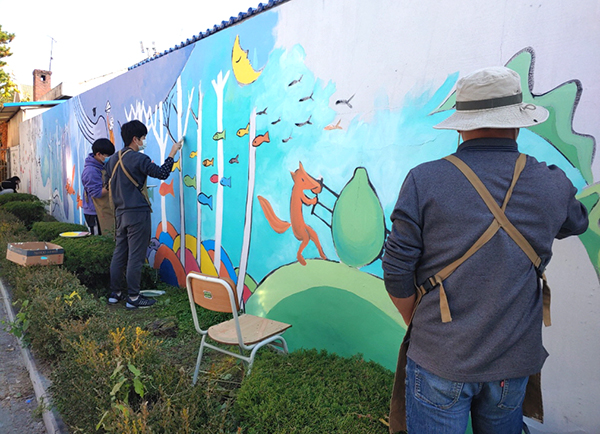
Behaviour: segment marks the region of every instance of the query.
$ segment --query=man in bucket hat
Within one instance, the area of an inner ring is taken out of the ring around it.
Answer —
[[[464,434],[471,416],[474,433],[518,434],[523,431],[523,413],[543,421],[539,373],[548,354],[542,344],[541,323],[550,324],[549,306],[550,296],[543,272],[551,257],[552,240],[582,233],[589,227],[586,209],[575,197],[576,189],[560,169],[519,153],[516,141],[520,128],[540,124],[548,118],[548,111],[543,107],[523,103],[519,75],[506,67],[489,67],[474,72],[458,80],[456,94],[456,112],[434,128],[457,130],[463,141],[453,155],[415,167],[407,174],[391,217],[393,228],[386,242],[383,266],[386,289],[409,327],[401,348],[390,413],[390,433],[408,428],[409,434],[446,433]]]

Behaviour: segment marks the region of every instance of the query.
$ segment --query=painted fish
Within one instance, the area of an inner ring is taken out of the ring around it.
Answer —
[[[300,99],[299,98],[299,102],[304,102],[308,100],[309,100],[309,99],[314,101],[313,97],[314,91],[313,92],[310,96],[304,97]]]
[[[161,196],[165,196],[168,194],[174,195],[172,196],[175,197],[173,188],[173,184],[174,180],[172,179],[170,183],[163,182],[162,181],[159,189],[159,193]]]
[[[217,174],[213,174],[210,178],[210,182],[215,183],[215,185],[218,181],[218,176]]]
[[[223,177],[220,182],[220,183],[222,186],[231,188],[231,177],[227,178]]]
[[[175,172],[173,171],[177,170],[181,171],[181,158],[175,162],[172,167],[171,172]]]
[[[292,138],[291,134],[288,138],[284,139],[281,140],[283,141],[281,142],[286,143],[292,139]]]
[[[77,209],[82,208],[83,204],[83,202],[80,196],[79,191],[77,194]]]
[[[183,181],[186,186],[195,188],[196,186],[196,176],[192,177],[188,176],[190,175],[185,175]]]
[[[275,121],[271,122],[272,125],[274,125],[280,122],[281,121],[281,117]]]
[[[211,160],[207,159],[203,160],[202,164],[206,167],[213,166],[214,164],[214,156]]]
[[[267,110],[268,108],[267,106],[264,110],[257,113],[255,114],[258,115],[265,115],[267,114]]]
[[[240,154],[236,155],[236,157],[230,159],[229,162],[231,164],[239,164],[239,155]]]
[[[355,95],[354,93],[349,99],[341,99],[336,101],[335,103],[336,105],[343,104],[347,105],[351,110],[353,107],[350,103],[350,102]]]
[[[325,127],[323,128],[326,130],[330,130],[328,131],[339,129],[341,130],[343,128],[340,126],[341,120],[342,119],[338,120],[337,124],[334,125],[332,124]]]
[[[248,123],[247,127],[239,129],[236,134],[238,137],[242,137],[248,134],[249,134],[249,130],[250,124]]]
[[[312,125],[311,120],[312,115],[310,116],[309,116],[308,120],[302,123],[296,123],[294,124],[298,127],[301,127],[307,125]]]
[[[288,86],[288,87],[298,84],[302,80],[303,76],[302,74],[299,79],[296,79],[289,83]]]
[[[257,147],[266,142],[269,143],[270,141],[269,137],[269,133],[268,131],[263,135],[259,135],[255,137],[252,143],[253,148],[254,147]]]
[[[75,190],[74,189],[69,181],[66,182],[65,188],[66,190],[69,195],[73,195],[75,194]]]
[[[201,192],[198,196],[197,198],[199,203],[207,206],[212,210],[213,209],[213,205],[212,194],[211,196],[207,196],[207,195]]]
[[[216,132],[213,136],[213,140],[217,141],[221,140],[225,140],[226,135],[226,131],[224,130],[220,132]]]
[[[189,156],[189,158],[193,158],[192,159],[196,157],[197,156],[197,152],[196,151],[192,151]]]

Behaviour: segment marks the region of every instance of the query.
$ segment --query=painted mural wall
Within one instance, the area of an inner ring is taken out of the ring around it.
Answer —
[[[404,177],[414,165],[450,154],[457,148],[457,133],[431,128],[450,114],[454,103],[453,88],[459,76],[485,66],[506,65],[521,74],[525,101],[543,105],[551,112],[549,122],[520,131],[520,150],[563,169],[579,190],[579,196],[590,212],[590,229],[580,237],[555,243],[555,256],[547,272],[553,291],[553,326],[544,331],[546,346],[551,355],[544,369],[546,424],[532,424],[536,432],[571,433],[600,433],[600,417],[596,410],[600,397],[599,282],[600,253],[599,194],[600,161],[594,158],[596,137],[600,137],[599,108],[600,94],[599,9],[595,1],[489,2],[470,0],[458,2],[360,0],[290,0],[133,69],[22,124],[18,171],[25,190],[50,201],[50,212],[60,220],[83,223],[81,171],[94,139],[108,137],[121,149],[120,125],[135,118],[149,126],[147,154],[160,165],[174,140],[186,139],[169,179],[148,181],[153,206],[153,236],[147,259],[168,283],[183,285],[189,271],[229,275],[235,282],[246,311],[294,324],[286,335],[291,348],[324,348],[345,356],[359,353],[393,370],[405,325],[384,290],[380,259],[391,213]]]

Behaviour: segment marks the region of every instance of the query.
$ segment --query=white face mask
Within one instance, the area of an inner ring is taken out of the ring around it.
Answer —
[[[140,145],[139,147],[139,151],[141,151],[145,149],[147,145],[147,141],[146,140],[148,139],[144,138],[142,141],[141,147]]]
[[[104,160],[104,163],[107,163],[109,161],[110,157],[111,156],[106,156]]]

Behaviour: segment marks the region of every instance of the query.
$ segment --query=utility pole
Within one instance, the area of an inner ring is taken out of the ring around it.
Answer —
[[[51,66],[53,58],[52,56],[53,50],[53,43],[56,42],[57,42],[52,36],[48,36],[51,40],[50,60],[49,65],[49,69],[47,70],[51,71]]]
[[[156,55],[156,52],[155,43],[153,40],[152,45],[152,54],[149,47],[145,47],[143,41],[140,41],[141,51],[144,55],[145,54],[147,59],[151,58],[152,56]]]

